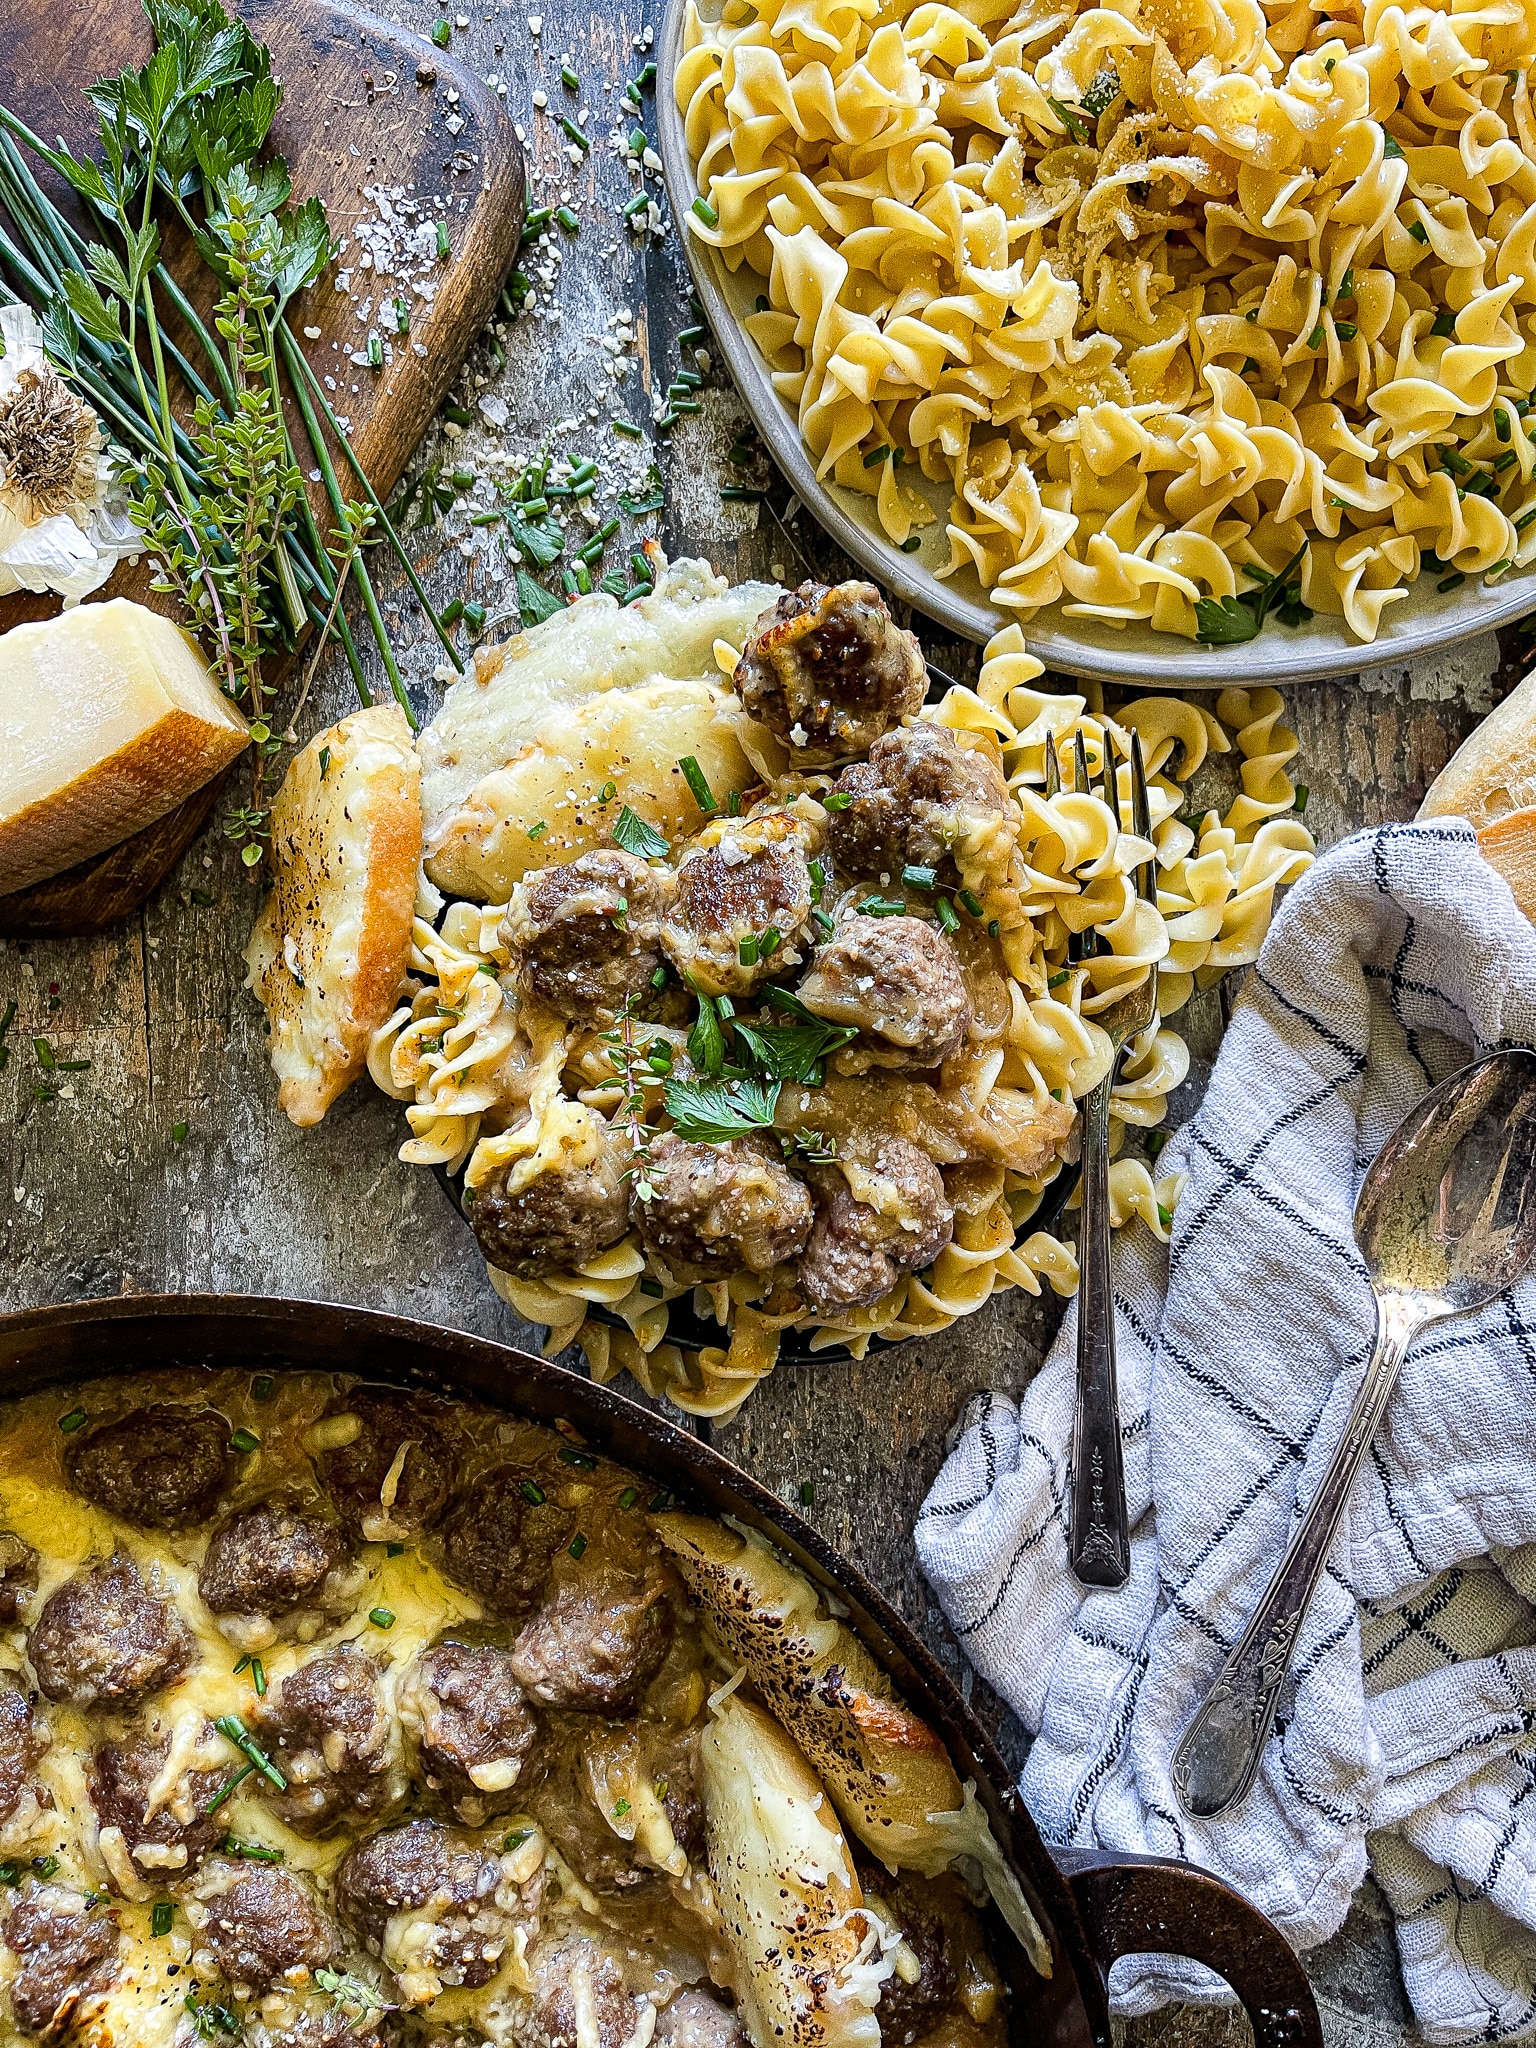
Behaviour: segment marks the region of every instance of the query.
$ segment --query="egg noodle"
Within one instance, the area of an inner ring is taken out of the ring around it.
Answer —
[[[974,688],[956,686],[922,713],[995,759],[1008,784],[1010,842],[983,888],[984,922],[952,935],[976,1001],[971,1041],[933,1085],[888,1075],[881,1094],[949,1163],[955,1234],[929,1269],[906,1276],[875,1305],[821,1325],[802,1308],[770,1309],[776,1276],[749,1272],[687,1289],[650,1258],[634,1232],[577,1270],[533,1281],[491,1269],[495,1288],[526,1320],[546,1326],[551,1355],[578,1341],[600,1381],[627,1368],[646,1390],[698,1416],[729,1417],[774,1364],[784,1328],[807,1330],[812,1350],[930,1334],[980,1307],[999,1289],[1074,1291],[1079,1273],[1071,1237],[1029,1225],[1061,1163],[1057,1141],[1042,1171],[1007,1165],[1043,1123],[1066,1134],[1070,1112],[1109,1070],[1112,1044],[1096,1016],[1155,973],[1159,1016],[1127,1049],[1112,1094],[1111,1148],[1158,1127],[1190,1061],[1184,1040],[1164,1023],[1192,994],[1257,956],[1277,890],[1306,869],[1314,849],[1285,767],[1297,748],[1275,691],[1225,690],[1211,711],[1173,696],[1144,697],[1107,714],[1098,695],[1050,695],[1016,625],[990,642]],[[520,1181],[597,1157],[602,1117],[619,1117],[636,1090],[648,1118],[661,1109],[663,1081],[643,1056],[664,1040],[667,1071],[687,1072],[687,1029],[634,1020],[628,1050],[608,1034],[573,1028],[517,995],[501,906],[454,901],[437,928],[418,917],[410,962],[415,991],[373,1039],[369,1068],[380,1088],[405,1102],[412,1133],[401,1158],[458,1171],[472,1189],[515,1164]],[[1157,1173],[1155,1145],[1111,1162],[1111,1205],[1117,1227],[1135,1216],[1165,1241],[1179,1179]],[[1235,754],[1240,789],[1227,811],[1189,815],[1183,786],[1214,754]],[[1152,844],[1133,835],[1128,759],[1131,733],[1140,734],[1148,772]],[[679,1298],[722,1331],[720,1343],[685,1349],[669,1332],[669,1304]],[[800,1124],[838,1113],[837,1078],[810,1092],[785,1084]],[[815,805],[829,775],[768,774],[774,799]],[[1096,788],[1108,753],[1119,801],[1073,786],[1078,736]],[[1134,869],[1156,856],[1157,905],[1137,898]],[[984,1130],[991,1148],[942,1150],[957,1132]],[[1047,750],[1055,750],[1061,787],[1047,795]]]
[[[701,196],[685,219],[692,235],[767,282],[747,328],[823,477],[876,498],[883,531],[900,545],[935,515],[908,475],[949,486],[947,576],[972,566],[993,603],[1026,618],[1061,600],[1063,615],[1207,638],[1249,639],[1256,620],[1236,599],[1297,563],[1302,603],[1367,642],[1417,577],[1495,576],[1536,557],[1536,449],[1526,408],[1536,376],[1536,123],[1529,94],[1536,14],[1515,0],[1460,6],[1363,0],[958,0],[730,0],[712,21],[690,1],[675,88]]]

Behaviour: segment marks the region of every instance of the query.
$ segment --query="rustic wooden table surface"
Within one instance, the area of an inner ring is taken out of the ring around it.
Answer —
[[[358,1302],[515,1342],[531,1338],[490,1290],[467,1232],[431,1176],[399,1164],[400,1109],[360,1084],[314,1133],[299,1133],[277,1113],[257,1007],[241,985],[256,894],[215,824],[131,925],[90,941],[0,945],[0,1010],[18,1004],[0,1084],[0,1310],[112,1293],[215,1289]],[[526,134],[536,204],[568,194],[582,227],[523,255],[537,303],[475,349],[454,396],[473,424],[429,433],[417,463],[475,468],[499,449],[524,458],[556,428],[556,446],[609,459],[614,411],[645,423],[678,361],[676,333],[690,322],[685,271],[671,225],[642,248],[618,220],[635,180],[606,138],[623,122],[619,91],[643,66],[660,9],[650,0],[527,0],[545,14],[481,1],[450,18],[454,51],[505,88],[506,107]],[[1018,1392],[1037,1369],[1060,1306],[1012,1293],[938,1338],[851,1367],[779,1371],[712,1440],[788,1498],[813,1480],[816,1519],[944,1653],[1008,1755],[1021,1755],[1022,1735],[964,1665],[915,1566],[908,1531],[965,1396],[983,1386]],[[1306,819],[1325,843],[1366,822],[1411,816],[1428,781],[1513,674],[1489,635],[1434,665],[1295,692],[1290,707],[1311,802]],[[701,552],[731,576],[847,573],[810,521],[720,498],[746,414],[718,372],[656,453],[668,489],[665,513],[642,524],[673,552]],[[1309,1959],[1330,2044],[1413,2042],[1385,1904],[1368,1884],[1341,1935]],[[364,185],[369,134],[406,121],[440,126],[444,160],[473,144],[430,76],[434,7],[402,0],[400,19],[423,34],[421,76],[360,80],[353,112]],[[461,511],[411,535],[430,592],[505,606],[497,545]],[[386,609],[418,712],[435,707],[437,650],[402,585],[385,575]],[[1167,2014],[1128,2030],[1137,2043],[1242,2040],[1247,2024],[1231,2014]],[[1213,996],[1185,1017],[1196,1061],[1175,1110],[1187,1115],[1213,1051],[1220,1016]],[[339,663],[320,680],[303,722],[307,733],[355,703]],[[956,675],[974,675],[975,655],[916,620],[935,660]],[[51,1088],[33,1050],[43,1036],[58,1058],[91,1062]],[[581,112],[596,146],[578,167],[557,119]],[[573,94],[559,80],[566,56],[582,82]]]

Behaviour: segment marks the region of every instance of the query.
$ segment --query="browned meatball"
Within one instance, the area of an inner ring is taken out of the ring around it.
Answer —
[[[643,996],[660,964],[659,919],[665,892],[664,878],[634,855],[615,847],[586,853],[567,864],[530,874],[516,886],[500,933],[512,951],[525,992],[561,1016],[586,1024],[611,1019],[631,1000]]]
[[[769,977],[798,965],[805,955],[814,895],[809,863],[820,833],[792,812],[771,808],[744,818],[718,818],[705,827],[680,860],[672,897],[661,923],[661,940],[674,966],[693,985],[711,995],[748,993]]]
[[[880,1207],[857,1198],[839,1168],[817,1168],[814,1177],[818,1202],[816,1220],[798,1275],[798,1292],[807,1309],[817,1317],[832,1317],[877,1303],[904,1274],[927,1267],[951,1240],[954,1216],[938,1167],[911,1141],[893,1136],[881,1140],[867,1170],[880,1197]]]
[[[634,2035],[640,2015],[636,2002],[627,1989],[619,1963],[587,1935],[575,1935],[536,1949],[530,1961],[535,1988],[531,2032],[536,2048],[578,2048],[578,2015],[584,2008],[595,2025],[597,2048],[622,2048]]]
[[[1007,789],[999,769],[985,751],[963,748],[948,729],[922,719],[877,739],[866,761],[843,770],[835,792],[852,800],[843,808],[829,808],[828,846],[839,867],[854,875],[896,882],[906,864],[939,868],[961,851],[995,835],[1006,852]]]
[[[107,1561],[79,1570],[49,1597],[29,1635],[29,1651],[41,1690],[52,1700],[83,1707],[129,1705],[182,1676],[196,1660],[195,1641],[171,1605],[147,1588],[133,1559],[119,1553]]]
[[[25,2033],[49,2037],[64,2032],[78,2009],[111,1988],[115,1980],[118,1932],[113,1916],[100,1910],[86,1911],[81,1894],[61,1886],[35,1886],[9,1913],[0,1932],[21,1963],[9,1991],[14,2022]]]
[[[330,1413],[356,1415],[361,1426],[352,1441],[323,1454],[323,1475],[346,1531],[369,1541],[410,1540],[435,1523],[441,1515],[451,1488],[453,1462],[436,1409],[421,1396],[359,1387],[333,1401]]]
[[[0,1531],[0,1625],[16,1623],[30,1607],[38,1582],[39,1560],[37,1551],[13,1532]]]
[[[225,1417],[211,1410],[158,1405],[134,1410],[72,1442],[67,1461],[70,1479],[78,1493],[133,1525],[149,1528],[181,1528],[207,1519],[214,1511],[228,1472],[230,1427]]]
[[[346,1554],[340,1532],[316,1516],[301,1514],[279,1501],[265,1501],[232,1516],[213,1534],[199,1571],[198,1588],[205,1605],[216,1614],[282,1616],[317,1600],[327,1579]]]
[[[727,1276],[744,1269],[763,1273],[794,1256],[806,1245],[813,1209],[805,1187],[789,1173],[765,1141],[750,1137],[719,1144],[690,1142],[669,1131],[650,1140],[645,1177],[646,1196],[637,1179],[630,1196],[631,1217],[641,1237],[681,1285]]]
[[[748,2036],[738,2013],[701,1989],[688,1989],[674,1998],[659,2017],[654,2038],[661,2048],[748,2048]]]
[[[286,1791],[270,1795],[276,1811],[298,1833],[315,1837],[346,1821],[370,1814],[395,1797],[399,1789],[390,1719],[383,1697],[379,1668],[368,1655],[345,1643],[310,1659],[284,1680],[258,1712],[259,1734],[272,1744],[272,1758],[288,1781]]]
[[[617,1242],[627,1230],[627,1189],[623,1174],[627,1155],[599,1123],[602,1142],[596,1159],[546,1171],[514,1193],[508,1193],[509,1170],[503,1170],[481,1185],[464,1189],[463,1206],[485,1259],[490,1266],[528,1279],[571,1270]]]
[[[402,1913],[422,1913],[424,1925],[421,1943],[407,1937],[414,1971],[435,1978],[441,1986],[479,1987],[495,1976],[512,1929],[512,1919],[495,1897],[502,1875],[500,1860],[469,1838],[430,1820],[417,1820],[367,1839],[350,1852],[336,1876],[338,1910],[373,1954],[381,1955],[386,1924]],[[413,1986],[401,1981],[409,2003]]]
[[[808,581],[784,596],[759,619],[734,673],[734,687],[746,710],[792,745],[839,753],[862,753],[891,725],[919,709],[929,680],[916,635],[897,627],[877,589],[867,582],[850,581],[831,587]]]
[[[554,1557],[570,1539],[570,1512],[538,1496],[543,1492],[525,1470],[504,1466],[482,1477],[457,1503],[442,1532],[444,1570],[458,1584],[473,1592],[497,1620],[520,1621],[537,1606]]]
[[[421,1772],[429,1788],[444,1793],[461,1820],[478,1827],[492,1814],[507,1811],[521,1801],[537,1768],[533,1756],[540,1734],[539,1720],[515,1676],[508,1651],[492,1646],[445,1642],[422,1652],[400,1693],[401,1714],[418,1729]]]
[[[890,1880],[882,1871],[867,1880],[876,1894],[888,1907],[919,1967],[916,1981],[908,1983],[898,1972],[884,1982],[876,2009],[883,2048],[908,2048],[931,2032],[955,2000],[957,1976],[945,1952],[945,1932],[940,1918],[924,1909],[917,1887],[902,1880]]]
[[[820,950],[797,994],[807,1008],[830,1022],[856,1026],[880,1055],[897,1055],[896,1063],[917,1068],[931,1068],[960,1051],[975,1015],[957,955],[934,926],[911,916],[874,917],[854,910],[841,919],[832,940]]]
[[[164,1881],[187,1875],[226,1832],[228,1817],[222,1809],[206,1810],[240,1767],[238,1758],[225,1765],[183,1771],[167,1798],[150,1810],[150,1797],[169,1754],[169,1738],[140,1735],[127,1742],[98,1745],[91,1762],[90,1793],[101,1830],[117,1829],[135,1868],[143,1876]],[[106,1857],[113,1890],[122,1891],[124,1874]]]
[[[520,1683],[544,1704],[617,1717],[632,1712],[663,1662],[673,1634],[674,1618],[665,1578],[653,1568],[635,1574],[607,1561],[568,1575],[518,1635],[511,1652],[512,1667]]]
[[[31,1703],[27,1697],[12,1687],[0,1688],[0,1827],[10,1821],[21,1804],[33,1766],[47,1744],[36,1722]]]
[[[280,1982],[301,1986],[314,1970],[329,1963],[337,1951],[337,1934],[303,1878],[282,1868],[218,1860],[207,1865],[201,1874],[189,1909],[200,1949],[205,1951],[239,1998],[252,1999]]]

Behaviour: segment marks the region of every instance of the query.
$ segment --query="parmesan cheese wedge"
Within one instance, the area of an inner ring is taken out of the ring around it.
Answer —
[[[78,606],[48,621],[18,625],[0,637],[0,894],[24,888],[110,847],[158,819],[228,766],[249,742],[245,721],[217,688],[196,642],[167,618],[125,598]]]

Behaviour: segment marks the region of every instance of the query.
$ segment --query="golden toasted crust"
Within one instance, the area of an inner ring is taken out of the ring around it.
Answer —
[[[1478,829],[1516,810],[1536,805],[1536,674],[1534,670],[1470,733],[1428,789],[1419,810],[1420,817],[1464,816]]]
[[[290,765],[272,812],[272,844],[275,882],[248,943],[248,983],[268,1012],[272,1064],[280,1079],[279,1105],[295,1124],[314,1125],[365,1066],[370,1037],[391,1013],[406,970],[421,849],[420,770],[407,721],[396,704],[356,712],[315,737]]]
[[[1478,831],[1479,846],[1484,857],[1507,881],[1518,905],[1529,920],[1536,924],[1536,807],[1525,807],[1498,818]]]

